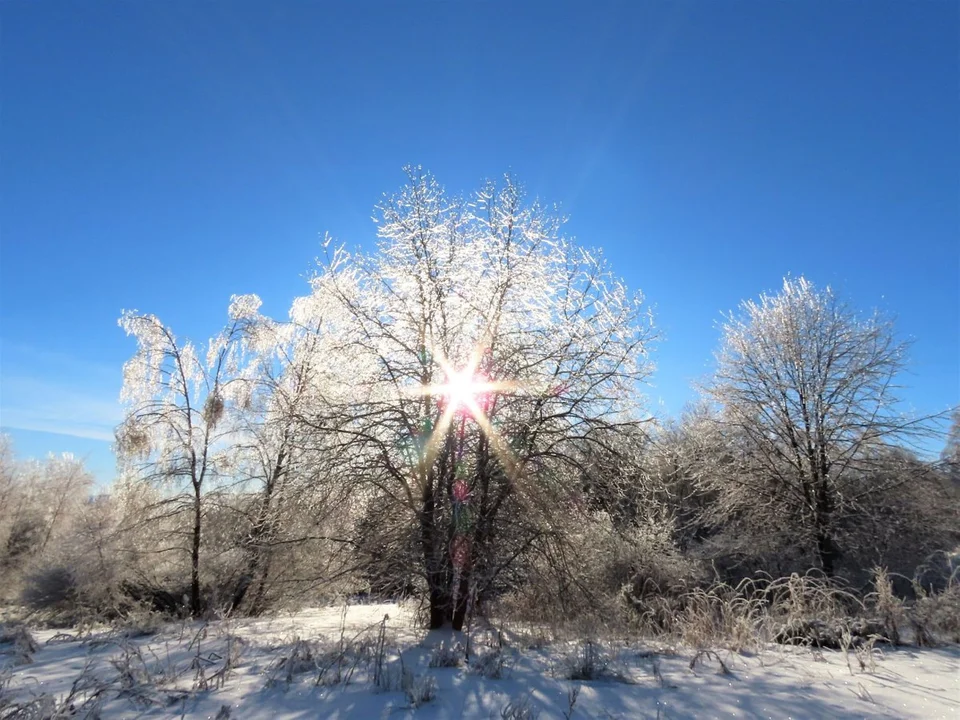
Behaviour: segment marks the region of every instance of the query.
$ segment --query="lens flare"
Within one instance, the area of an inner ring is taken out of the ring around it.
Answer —
[[[462,371],[449,373],[446,378],[446,382],[438,387],[439,392],[452,407],[454,411],[463,408],[468,409],[478,401],[490,388],[483,378],[475,375],[468,368]]]
[[[436,457],[445,434],[458,414],[463,418],[470,416],[488,438],[492,449],[499,457],[508,475],[512,475],[515,467],[515,460],[509,447],[492,426],[487,414],[492,411],[497,395],[521,391],[516,382],[492,380],[477,371],[484,351],[479,347],[474,349],[465,365],[457,370],[440,352],[432,351],[429,356],[436,362],[443,374],[443,383],[421,385],[415,390],[416,394],[437,398],[442,415],[433,426],[421,457],[422,467],[429,467]]]

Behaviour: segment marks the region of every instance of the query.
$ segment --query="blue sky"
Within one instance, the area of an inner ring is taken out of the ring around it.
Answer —
[[[0,422],[24,456],[67,450],[86,455],[101,479],[113,472],[108,439],[117,420],[121,365],[135,349],[115,323],[122,308],[155,312],[181,335],[203,340],[221,327],[231,293],[259,292],[268,313],[281,317],[300,293],[325,230],[349,244],[372,244],[372,205],[403,182],[402,165],[423,164],[451,190],[466,191],[507,170],[570,216],[568,230],[584,244],[602,247],[615,270],[652,302],[663,334],[651,396],[666,414],[678,412],[693,395],[688,384],[709,371],[720,313],[779,284],[787,272],[836,287],[857,306],[894,313],[902,336],[915,338],[907,399],[922,413],[960,403],[960,20],[957,2],[541,2],[259,2],[174,0],[127,2],[5,0],[0,6],[0,285]]]

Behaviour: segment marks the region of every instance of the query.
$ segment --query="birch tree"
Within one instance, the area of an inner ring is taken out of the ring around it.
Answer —
[[[229,419],[231,402],[244,385],[239,371],[243,352],[243,322],[246,316],[256,311],[260,301],[254,296],[234,297],[227,326],[201,350],[191,342],[178,339],[171,329],[153,315],[125,311],[118,324],[137,341],[137,353],[124,365],[124,380],[121,398],[126,405],[125,419],[117,430],[116,452],[122,460],[134,466],[141,477],[176,491],[185,485],[187,496],[175,494],[165,503],[177,510],[185,506],[192,517],[188,551],[190,560],[190,611],[195,616],[203,612],[200,583],[201,553],[205,491],[229,470],[230,453],[225,450],[233,427]]]

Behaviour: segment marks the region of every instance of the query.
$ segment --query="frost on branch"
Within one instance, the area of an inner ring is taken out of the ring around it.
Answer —
[[[249,322],[259,303],[252,295],[233,299],[230,312],[235,316],[223,331],[210,340],[204,352],[190,342],[178,340],[172,331],[154,316],[127,312],[120,319],[120,326],[137,341],[137,352],[124,366],[124,383],[121,396],[126,405],[126,415],[116,434],[118,456],[143,477],[173,490],[185,489],[185,496],[178,500],[179,506],[192,508],[190,605],[194,616],[202,610],[200,594],[200,557],[204,497],[210,485],[224,479],[228,471],[224,449],[238,429],[236,412],[226,403],[232,385],[243,383],[244,346],[240,317]]]
[[[410,167],[407,187],[378,205],[378,252],[370,255],[340,253],[313,278],[310,295],[295,300],[290,314],[295,330],[290,357],[313,373],[302,394],[304,418],[313,427],[322,427],[340,451],[343,473],[357,486],[353,496],[374,508],[388,496],[401,504],[422,539],[421,571],[431,585],[431,622],[461,622],[466,586],[492,583],[492,576],[461,577],[465,589],[451,587],[451,560],[444,543],[456,527],[461,565],[496,574],[522,553],[500,545],[501,511],[515,513],[523,505],[523,532],[536,536],[573,492],[584,448],[604,434],[639,422],[639,387],[649,374],[652,325],[639,294],[631,294],[596,253],[585,251],[561,234],[563,221],[536,202],[528,202],[514,180],[486,184],[470,199],[449,196],[431,175]],[[464,368],[495,389],[478,394],[484,417],[454,422],[439,386]],[[475,517],[452,507],[453,499],[470,497],[479,515]],[[463,492],[453,490],[455,475],[468,486]]]
[[[229,310],[229,317],[233,320],[246,320],[255,318],[262,303],[261,299],[256,294],[248,294],[244,295],[232,295]]]
[[[734,463],[718,486],[731,514],[764,527],[764,536],[778,537],[788,529],[773,517],[795,519],[784,542],[807,548],[827,575],[834,572],[840,553],[840,538],[855,518],[859,523],[869,519],[871,499],[893,487],[875,472],[890,444],[922,438],[931,430],[928,422],[900,414],[897,377],[903,369],[907,345],[896,340],[891,322],[876,314],[862,316],[843,303],[829,287],[820,290],[804,278],[786,278],[779,293],[742,303],[739,312],[726,317],[716,376],[708,392],[720,410],[719,426]]]

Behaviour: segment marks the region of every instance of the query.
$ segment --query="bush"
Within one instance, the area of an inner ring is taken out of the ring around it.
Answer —
[[[922,589],[918,588],[918,598],[910,613],[911,619],[916,635],[915,640],[918,645],[934,645],[940,637],[960,644],[960,582],[953,580],[941,593],[924,594]]]
[[[518,699],[510,700],[501,710],[500,715],[503,720],[538,720],[540,712],[533,706],[529,695],[524,695]]]
[[[626,675],[615,667],[613,660],[600,644],[590,640],[586,640],[579,643],[567,654],[562,658],[560,668],[561,678],[577,681],[589,681],[610,680],[626,682]]]
[[[858,647],[883,637],[884,627],[881,623],[859,619],[849,619],[831,622],[816,619],[812,620],[794,620],[789,622],[777,632],[774,638],[776,642],[783,644],[800,645],[820,648],[841,649],[848,647]]]
[[[624,530],[616,528],[606,513],[596,513],[586,518],[576,518],[579,524],[570,530],[569,537],[548,548],[527,567],[523,584],[501,600],[498,610],[511,619],[543,624],[555,631],[562,629],[560,618],[580,635],[614,631],[619,632],[631,627],[650,625],[653,617],[663,616],[662,624],[666,625],[677,609],[676,599],[702,582],[703,573],[699,564],[683,556],[671,540],[673,525],[669,522],[648,521]]]
[[[74,574],[69,568],[57,565],[38,568],[26,576],[22,593],[22,603],[32,610],[46,610],[62,611],[74,608],[78,598],[78,584]]]
[[[565,659],[564,675],[565,679],[588,681],[601,679],[608,674],[609,662],[602,650],[597,644],[591,641],[586,641],[581,644],[569,655]]]
[[[883,625],[884,637],[895,645],[901,643],[900,630],[907,618],[904,602],[895,594],[891,578],[886,569],[877,567],[873,570],[875,591],[867,596],[867,599]]]
[[[9,643],[13,645],[12,654],[12,665],[23,665],[32,663],[34,654],[38,651],[39,647],[27,625],[17,624],[9,627],[0,627],[0,644]],[[2,688],[0,688],[0,695],[2,695]]]
[[[760,641],[764,615],[762,602],[751,596],[747,583],[742,583],[737,588],[721,583],[704,590],[698,588],[683,595],[670,605],[677,606],[671,615],[667,616],[667,610],[662,611],[656,623],[661,627],[670,627],[673,634],[688,646],[700,649],[719,646],[727,647],[738,651],[752,647]]]
[[[436,678],[428,674],[414,676],[406,676],[411,679],[404,683],[404,691],[409,702],[412,708],[417,708],[435,699],[438,688]]]
[[[462,665],[465,655],[463,646],[459,643],[454,643],[450,645],[442,641],[434,650],[429,661],[429,667],[434,668],[456,668]]]
[[[114,625],[121,635],[128,638],[146,637],[155,635],[162,631],[167,621],[166,617],[158,613],[142,608],[135,608],[115,621]]]
[[[497,648],[477,656],[470,666],[472,671],[488,679],[501,679],[503,675],[505,660],[502,650]]]
[[[268,680],[268,687],[282,682],[289,686],[297,675],[312,671],[317,670],[317,658],[321,651],[316,642],[294,637],[290,646],[280,657],[275,660],[270,669],[272,673]]]
[[[957,580],[960,573],[960,548],[951,552],[937,551],[926,558],[923,564],[918,567],[914,574],[914,586],[919,587],[924,594],[928,594],[944,592]]]

